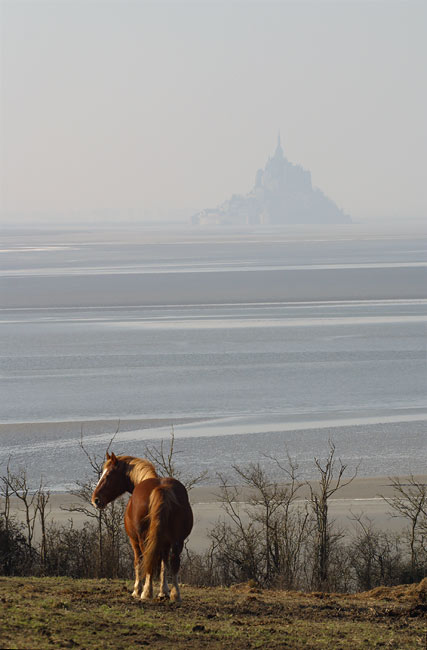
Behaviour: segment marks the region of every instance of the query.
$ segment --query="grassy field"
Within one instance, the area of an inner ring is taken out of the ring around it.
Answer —
[[[210,648],[249,648],[354,650],[360,648],[427,649],[427,579],[418,585],[407,587],[381,588],[362,594],[344,596],[261,590],[247,585],[225,588],[204,588],[182,587],[183,602],[179,604],[155,601],[141,603],[130,597],[131,583],[119,580],[75,580],[64,578],[4,578],[0,579],[0,648],[41,648],[130,649],[143,647],[181,649]]]

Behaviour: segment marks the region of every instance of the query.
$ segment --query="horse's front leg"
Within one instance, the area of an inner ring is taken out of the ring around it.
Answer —
[[[160,586],[158,596],[159,599],[169,599],[170,593],[167,581],[166,571],[167,563],[166,559],[161,561],[160,580]]]

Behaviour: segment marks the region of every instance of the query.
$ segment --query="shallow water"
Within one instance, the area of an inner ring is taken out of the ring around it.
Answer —
[[[34,477],[39,471],[55,489],[72,482],[76,467],[79,478],[86,471],[77,444],[82,421],[92,450],[102,453],[106,438],[96,425],[96,420],[113,420],[103,430],[114,431],[117,419],[160,419],[172,423],[183,417],[198,421],[175,426],[176,435],[192,452],[180,455],[190,469],[198,463],[212,472],[219,457],[225,463],[254,461],[286,444],[305,464],[332,434],[352,461],[363,460],[362,473],[377,475],[406,471],[425,472],[426,452],[427,381],[425,344],[427,314],[424,238],[393,238],[355,234],[354,238],[330,233],[322,239],[297,238],[289,242],[289,232],[275,238],[269,233],[249,238],[241,233],[203,236],[192,232],[173,235],[145,233],[111,242],[104,232],[45,234],[50,245],[43,245],[43,234],[14,234],[3,250],[3,304],[0,315],[2,405],[0,415],[0,460],[4,463],[10,454],[14,463],[27,465]],[[117,439],[127,453],[142,454],[144,440],[169,435],[169,424],[160,428],[126,424]],[[56,434],[45,424],[58,422]],[[28,423],[25,429],[16,428],[18,422]]]

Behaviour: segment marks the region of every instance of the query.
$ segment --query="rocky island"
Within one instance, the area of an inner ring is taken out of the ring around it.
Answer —
[[[350,223],[352,219],[318,188],[313,187],[310,172],[288,161],[284,155],[279,133],[277,145],[274,155],[269,158],[264,168],[257,171],[254,188],[246,195],[234,195],[216,208],[205,209],[192,216],[193,225],[249,225],[324,224]]]

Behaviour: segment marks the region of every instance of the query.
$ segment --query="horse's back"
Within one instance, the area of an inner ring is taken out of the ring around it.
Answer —
[[[164,493],[164,498],[170,498],[173,507],[171,509],[171,524],[173,528],[174,536],[183,540],[190,534],[193,526],[193,513],[189,502],[187,490],[181,482],[173,478],[168,477],[164,478],[153,478],[147,479],[136,485],[130,498],[126,509],[125,518],[125,525],[128,535],[132,537],[136,535],[143,534],[148,527],[148,518],[150,507],[150,498],[153,492],[157,488],[161,488],[161,492]]]

